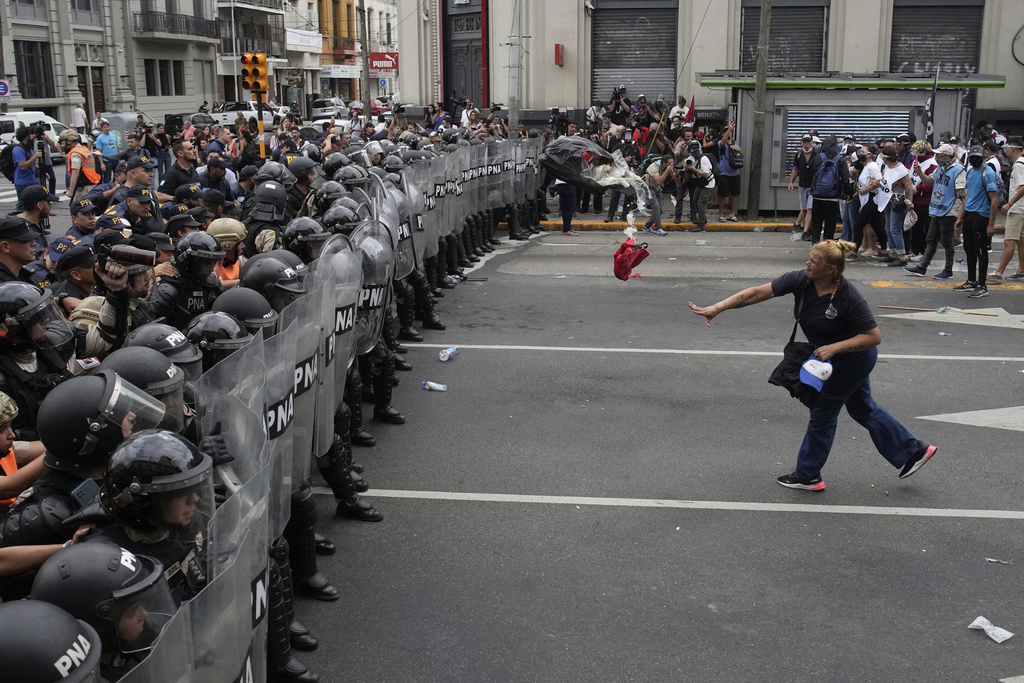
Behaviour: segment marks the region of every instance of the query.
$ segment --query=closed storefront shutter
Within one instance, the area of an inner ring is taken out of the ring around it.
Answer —
[[[940,66],[943,72],[958,74],[978,73],[984,6],[964,3],[957,5],[941,5],[936,3],[902,4],[893,7],[893,17],[889,71],[896,73],[934,73]]]
[[[768,72],[811,72],[816,73],[825,71],[825,63],[828,7],[820,6],[780,6],[772,9],[768,57]],[[745,72],[756,72],[757,50],[760,22],[760,6],[742,6],[740,69]]]
[[[638,7],[629,9],[598,9],[593,12],[592,29],[592,97],[606,103],[610,100],[613,88],[623,85],[627,87],[627,96],[632,102],[642,93],[652,105],[660,94],[671,107],[675,97],[677,22],[677,8],[644,8],[642,2],[637,2]]]
[[[890,138],[910,130],[910,112],[908,108],[880,110],[876,108],[865,109],[847,108],[839,110],[784,108],[785,122],[782,164],[781,185],[787,183],[795,151],[801,148],[801,137],[810,130],[816,131],[820,139],[834,134],[841,143],[845,136],[852,135],[859,144],[874,144],[878,139]]]

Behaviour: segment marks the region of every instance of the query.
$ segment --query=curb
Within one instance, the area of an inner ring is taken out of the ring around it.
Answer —
[[[741,222],[735,223],[729,222],[719,223],[709,222],[706,226],[707,232],[754,232],[757,226],[763,226],[762,232],[781,232],[790,233],[790,225],[783,225]],[[572,229],[579,231],[601,231],[620,232],[626,228],[628,223],[620,221],[605,223],[601,221],[573,221]],[[686,226],[693,225],[688,222],[677,224],[663,221],[663,227],[668,232],[687,232]],[[548,231],[561,231],[563,223],[552,221],[540,221],[539,226]],[[499,228],[507,230],[507,223],[500,223]],[[639,231],[644,223],[635,224]]]

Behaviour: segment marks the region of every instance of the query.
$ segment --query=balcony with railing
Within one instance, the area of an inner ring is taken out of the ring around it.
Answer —
[[[134,15],[134,32],[139,33],[158,33],[193,36],[199,38],[215,39],[219,37],[217,22],[189,15],[147,11],[136,11]]]
[[[240,9],[252,9],[263,10],[283,14],[285,11],[285,0],[217,0],[217,9],[224,8],[236,7]]]
[[[338,56],[355,56],[357,48],[357,42],[355,38],[342,36],[324,36],[323,41],[323,53],[334,53]]]
[[[253,23],[236,19],[233,32],[231,19],[221,18],[219,22],[221,43],[221,54],[228,55],[240,54],[246,52],[263,52],[271,57],[286,58],[286,32],[283,24],[277,25],[262,23]]]

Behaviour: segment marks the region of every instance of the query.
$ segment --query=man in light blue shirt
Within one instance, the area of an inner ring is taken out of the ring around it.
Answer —
[[[102,182],[109,182],[112,174],[118,162],[118,141],[116,136],[111,132],[110,123],[104,119],[100,125],[100,134],[95,138],[94,145],[94,149],[100,153],[103,159],[102,176]]]
[[[965,202],[954,227],[958,231],[962,230],[968,273],[968,281],[952,289],[956,291],[968,292],[968,298],[981,298],[987,296],[986,276],[988,265],[988,249],[995,230],[995,220],[998,209],[998,184],[995,172],[990,165],[984,163],[984,152],[982,146],[976,145],[971,147],[968,153],[969,169],[967,175]]]

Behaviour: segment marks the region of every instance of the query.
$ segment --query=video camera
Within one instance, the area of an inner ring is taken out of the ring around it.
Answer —
[[[37,138],[41,138],[46,132],[52,130],[52,126],[44,121],[38,121],[27,126],[29,132]]]

